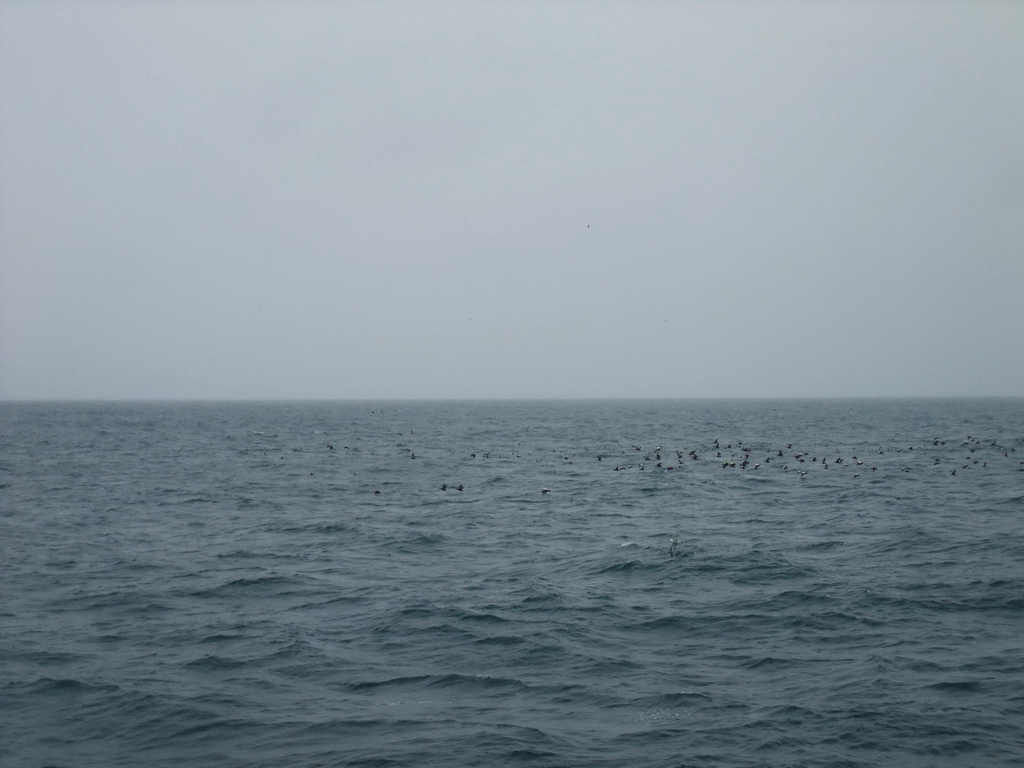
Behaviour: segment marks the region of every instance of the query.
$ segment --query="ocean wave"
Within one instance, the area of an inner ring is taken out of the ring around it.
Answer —
[[[1009,765],[1020,762],[1024,618],[1024,537],[1018,527],[1020,463],[991,444],[1022,417],[1021,404],[702,404],[615,404],[397,404],[386,409],[339,404],[291,405],[35,406],[3,433],[18,449],[5,453],[3,596],[3,764],[18,768],[48,765],[262,768],[284,765],[678,766],[814,765],[823,767]],[[724,457],[752,448],[747,469],[712,462],[719,437]]]
[[[520,680],[482,675],[471,675],[451,673],[440,675],[427,675],[403,676],[379,680],[363,681],[345,686],[352,692],[376,691],[382,689],[405,688],[432,688],[468,690],[525,690],[528,686]]]

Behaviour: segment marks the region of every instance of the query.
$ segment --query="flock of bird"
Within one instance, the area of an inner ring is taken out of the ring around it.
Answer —
[[[917,446],[878,446],[845,456],[836,449],[812,449],[795,448],[793,443],[771,446],[765,443],[724,442],[718,439],[697,448],[669,449],[658,446],[647,449],[637,444],[614,451],[592,451],[588,448],[577,454],[554,452],[562,464],[575,464],[582,461],[601,462],[615,472],[688,472],[699,466],[704,472],[716,468],[754,473],[772,471],[792,472],[802,478],[813,472],[838,471],[851,474],[854,479],[881,474],[941,471],[953,477],[965,470],[1005,467],[1008,462],[1018,471],[1024,472],[1024,461],[1016,460],[1017,445],[1002,445],[999,441],[969,436],[961,440],[951,441],[937,437]],[[454,457],[459,464],[485,462],[492,458],[523,459],[520,450],[507,451],[472,451],[461,461]],[[440,492],[466,491],[466,484],[444,482],[439,485]],[[403,450],[410,460],[417,460],[417,453],[406,446]],[[527,458],[545,462],[552,457],[527,454]],[[539,494],[546,495],[553,491],[548,487],[540,487]],[[428,454],[432,448],[425,446],[419,449]],[[334,451],[334,443],[326,443],[327,449]],[[1024,438],[1014,441],[1024,445]]]
[[[411,460],[445,457],[443,464],[462,472],[469,466],[485,464],[491,461],[526,460],[564,465],[577,465],[582,462],[599,462],[602,466],[591,471],[697,474],[703,477],[717,471],[737,471],[745,473],[787,472],[802,478],[816,472],[857,478],[892,477],[899,473],[941,473],[959,479],[973,471],[1004,472],[1008,469],[1024,472],[1024,461],[1017,456],[1019,446],[1024,457],[1024,437],[1002,441],[969,436],[963,439],[951,440],[936,437],[917,445],[860,447],[856,453],[818,447],[810,449],[796,447],[790,442],[773,446],[766,442],[723,441],[716,439],[697,448],[669,449],[658,446],[625,445],[612,450],[596,450],[591,446],[574,452],[550,447],[528,451],[522,448],[468,451],[460,457],[458,448],[431,445],[418,438],[410,439],[416,430],[410,430],[410,438],[402,432],[391,433],[399,439],[397,448]],[[437,487],[441,493],[466,491],[467,484],[444,481]],[[680,542],[672,537],[668,549],[669,557],[679,554]],[[546,496],[558,490],[539,487],[538,494]],[[408,447],[407,442],[418,442],[420,454]],[[329,452],[335,450],[334,443],[324,443]],[[381,495],[379,487],[372,494]]]
[[[857,478],[868,472],[876,472],[893,464],[892,457],[896,457],[900,472],[911,472],[919,466],[919,462],[904,460],[924,454],[931,458],[930,466],[946,466],[950,475],[956,476],[957,468],[968,469],[974,466],[986,468],[991,457],[1012,458],[1010,453],[1016,453],[1016,447],[1000,445],[996,440],[982,442],[979,438],[968,436],[951,451],[945,448],[948,441],[934,437],[929,447],[919,447],[915,456],[915,448],[882,448],[846,458],[834,451],[812,451],[794,448],[792,442],[783,447],[767,449],[744,444],[740,441],[724,445],[718,439],[706,450],[664,451],[660,446],[645,454],[642,462],[615,466],[616,471],[631,469],[645,470],[649,468],[671,470],[681,469],[689,461],[707,460],[721,465],[723,469],[759,470],[763,468],[778,467],[785,471],[795,469],[800,476],[807,475],[810,468],[815,466],[821,469],[855,467],[853,477]],[[1024,460],[1017,464],[1018,471],[1024,471]],[[642,451],[641,446],[635,446],[635,451]],[[962,451],[953,455],[958,446]]]

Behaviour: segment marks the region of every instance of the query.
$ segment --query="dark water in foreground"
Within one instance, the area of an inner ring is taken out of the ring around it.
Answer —
[[[960,401],[194,404],[0,404],[0,766],[1024,766],[1024,400]]]

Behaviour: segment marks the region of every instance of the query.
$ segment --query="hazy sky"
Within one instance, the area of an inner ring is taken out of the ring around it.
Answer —
[[[446,2],[7,2],[0,5],[0,398],[352,398],[1024,395],[1024,3],[934,2]]]

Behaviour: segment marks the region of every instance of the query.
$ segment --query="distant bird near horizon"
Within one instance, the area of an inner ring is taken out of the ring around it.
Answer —
[[[846,456],[814,447],[809,450],[795,449],[793,443],[785,443],[785,450],[768,442],[746,439],[727,442],[715,437],[711,442],[702,442],[696,447],[675,447],[654,442],[649,448],[631,442],[621,449],[620,457],[639,454],[653,471],[684,470],[683,457],[698,460],[700,452],[714,452],[722,470],[738,470],[745,474],[756,473],[766,479],[775,468],[787,474],[791,466],[771,459],[789,455],[799,463],[799,477],[811,479],[824,470],[835,477],[828,482],[832,485],[843,476],[845,468],[866,466],[857,453]],[[943,474],[958,481],[965,474],[950,466],[955,459],[941,449],[947,445],[970,445],[970,454],[959,469],[992,472],[997,466],[997,457],[1008,457],[1017,451],[1016,447],[1000,444],[999,440],[971,438],[962,441],[933,438],[919,446],[905,444],[899,447],[883,445],[874,448],[884,465],[869,466],[872,473],[892,477],[892,472],[907,475],[945,466]],[[595,456],[599,462],[616,454],[605,447],[584,446],[578,452],[552,446],[551,451],[563,464],[572,464],[584,454]],[[506,452],[496,447],[476,446],[467,456],[475,460],[489,459],[493,456],[543,462],[545,458],[514,450]],[[649,470],[646,463],[609,462],[605,467],[614,472]],[[907,458],[920,455],[920,462],[894,464],[897,455]],[[420,455],[410,447],[402,445],[396,448],[415,460]],[[291,455],[301,456],[310,446],[290,446]],[[675,453],[678,464],[665,463],[663,456]],[[844,476],[856,481],[864,477],[858,470]],[[553,491],[550,486],[539,487],[540,495],[547,496]],[[442,493],[450,490],[447,481],[437,486]],[[332,442],[320,443],[332,452],[337,446]],[[678,539],[670,547],[673,555],[678,552]],[[682,478],[694,476],[688,471],[675,473]],[[461,483],[451,489],[463,492],[467,486]],[[991,450],[992,468],[983,453]],[[383,495],[382,489],[373,489],[373,495]],[[397,435],[414,434],[414,429]],[[310,471],[310,477],[324,474]],[[1024,462],[1020,463],[1019,471],[1024,471]]]

